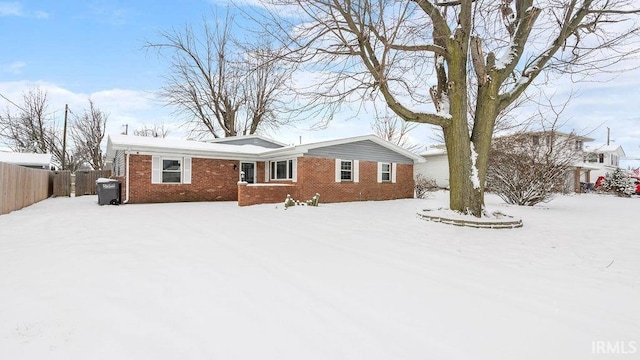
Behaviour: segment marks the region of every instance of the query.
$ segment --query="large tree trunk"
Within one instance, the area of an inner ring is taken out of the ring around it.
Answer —
[[[463,127],[453,125],[444,129],[444,135],[447,146],[447,153],[449,165],[450,209],[466,214],[470,214],[479,217],[482,215],[483,202],[483,193],[474,178],[477,178],[477,172],[474,171],[474,165],[472,158],[471,144],[466,125]]]
[[[451,119],[443,129],[449,164],[450,202],[450,209],[478,217],[482,216],[484,200],[482,188],[477,167],[477,152],[471,140],[468,118],[467,52],[469,38],[467,34],[457,33],[454,39],[450,39],[448,48],[449,56],[446,90],[449,103],[449,112]]]

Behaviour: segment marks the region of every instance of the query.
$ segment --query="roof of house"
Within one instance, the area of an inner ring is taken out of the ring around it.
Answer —
[[[445,155],[447,154],[446,145],[441,143],[439,144],[430,145],[424,152],[423,151],[420,155],[424,157],[436,156]]]
[[[416,162],[424,162],[423,158],[403,148],[372,134],[367,135],[345,138],[317,142],[297,145],[292,145],[278,149],[273,149],[265,153],[265,155],[273,156],[276,155],[302,155],[314,149],[364,141],[371,141],[379,145],[404,156]]]
[[[265,147],[270,148],[278,148],[288,146],[285,144],[265,137],[260,135],[254,135],[233,136],[231,137],[219,138],[208,140],[205,142],[218,143],[225,143],[238,145],[239,144],[251,144]]]
[[[168,138],[160,138],[125,135],[109,135],[107,142],[107,158],[114,158],[116,150],[126,150],[142,152],[156,152],[172,154],[189,154],[228,159],[269,158],[284,156],[297,156],[302,155],[313,149],[363,141],[371,141],[408,158],[416,162],[424,162],[423,158],[405,149],[373,135],[367,135],[305,144],[284,146],[278,148],[266,147],[255,145],[234,145],[219,141],[209,142]],[[269,142],[278,143],[273,141]]]
[[[584,142],[590,142],[595,140],[595,139],[577,134],[573,133],[568,133],[555,130],[541,130],[537,131],[529,131],[521,133],[516,133],[516,135],[524,135],[531,136],[542,135],[546,135],[552,133],[555,135],[573,138],[577,140],[581,140]],[[500,136],[496,136],[496,138],[503,137],[507,137],[515,134],[507,134]]]
[[[47,167],[51,165],[52,155],[50,154],[25,153],[7,152],[0,152],[0,162],[26,166],[40,166]]]
[[[107,142],[107,158],[114,158],[116,150],[131,150],[141,152],[156,152],[182,154],[186,153],[196,155],[201,154],[205,155],[218,154],[233,155],[242,157],[245,156],[258,154],[270,149],[264,147],[253,145],[237,145],[171,138],[162,138],[138,136],[126,135],[109,135]]]
[[[623,149],[621,145],[605,144],[598,144],[600,145],[595,145],[585,146],[584,149],[586,152],[597,153],[613,153],[617,152],[621,153],[624,158],[625,154]]]

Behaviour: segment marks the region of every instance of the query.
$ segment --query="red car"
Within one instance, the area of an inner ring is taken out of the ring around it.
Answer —
[[[635,187],[635,193],[636,195],[640,195],[640,177],[636,176],[630,176],[630,178],[634,181]]]

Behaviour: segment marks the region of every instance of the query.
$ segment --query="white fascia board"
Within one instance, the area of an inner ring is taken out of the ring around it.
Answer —
[[[129,147],[123,150],[135,155],[151,155],[174,156],[187,156],[195,158],[217,159],[226,160],[259,161],[258,157],[254,154],[238,153],[215,152],[205,151],[191,151],[176,149],[148,149],[137,147]]]
[[[301,157],[307,152],[300,148],[296,146],[297,147],[290,147],[278,149],[275,149],[257,154],[258,157],[263,160],[281,160],[285,159]]]

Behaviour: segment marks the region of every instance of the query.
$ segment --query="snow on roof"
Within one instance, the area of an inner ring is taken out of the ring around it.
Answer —
[[[112,157],[115,150],[122,150],[130,148],[151,150],[180,151],[221,153],[253,155],[261,153],[271,149],[254,145],[234,145],[172,138],[161,138],[125,135],[111,135],[108,137],[107,154]]]
[[[0,152],[0,162],[20,165],[27,166],[47,166],[51,165],[52,154],[23,153],[9,152]]]
[[[606,153],[609,152],[617,152],[618,150],[619,149],[623,151],[621,146],[620,145],[606,144],[601,144],[599,145],[593,145],[585,146],[584,149],[585,151],[590,152]]]
[[[370,140],[418,162],[425,160],[411,152],[374,135],[368,135],[297,145],[292,145],[274,149],[255,145],[234,145],[221,143],[169,138],[160,138],[123,135],[109,135],[107,145],[107,158],[115,157],[115,151],[130,149],[140,151],[162,151],[176,153],[180,152],[197,153],[209,155],[242,156],[252,156],[256,157],[286,155],[304,153],[310,149],[360,141]]]
[[[592,163],[580,162],[574,162],[569,165],[575,168],[580,168],[584,170],[599,170],[600,168],[596,166],[595,167]]]
[[[214,139],[206,140],[206,142],[214,143],[218,143],[233,142],[238,140],[247,139],[258,139],[283,147],[287,146],[287,144],[282,143],[278,141],[259,135],[253,134],[251,135],[243,135],[230,137],[218,138]]]
[[[311,149],[315,149],[323,147],[328,147],[343,144],[365,141],[371,141],[415,161],[424,162],[423,158],[399,146],[381,138],[373,134],[322,141],[285,147],[277,149],[272,149],[268,154],[277,154],[284,153],[282,154],[297,153],[305,153]]]
[[[432,147],[425,151],[426,152],[421,153],[421,156],[425,157],[426,156],[434,156],[443,155],[447,154],[447,153],[446,149],[438,148],[434,148]]]

